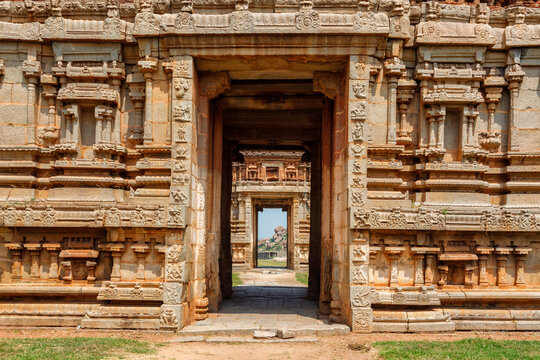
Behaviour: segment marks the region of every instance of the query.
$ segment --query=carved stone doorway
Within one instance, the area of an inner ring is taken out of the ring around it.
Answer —
[[[292,199],[281,200],[265,199],[255,199],[254,207],[255,209],[254,214],[255,222],[254,220],[253,243],[253,255],[254,267],[258,268],[263,267],[274,267],[274,264],[264,266],[260,260],[267,260],[262,258],[262,253],[259,249],[259,241],[261,240],[259,236],[260,231],[260,223],[263,211],[267,209],[280,209],[286,213],[286,229],[285,254],[276,253],[275,257],[281,258],[283,254],[286,257],[284,266],[275,263],[275,267],[282,267],[290,269],[294,269],[294,231],[290,231],[293,229],[290,203]],[[279,202],[284,202],[284,204],[280,206]],[[277,226],[282,224],[273,224]]]
[[[232,186],[237,164],[243,164],[246,152],[300,152],[306,155],[301,162],[309,163],[310,173],[306,196],[300,196],[304,200],[309,223],[305,234],[308,246],[306,266],[309,274],[307,298],[313,300],[319,313],[331,315],[333,321],[341,321],[341,309],[349,304],[340,300],[348,289],[348,267],[343,249],[349,238],[344,230],[348,221],[345,197],[348,181],[344,181],[344,174],[347,168],[346,113],[340,110],[344,100],[335,93],[345,86],[341,82],[346,63],[340,61],[332,63],[337,72],[319,73],[327,64],[318,63],[298,65],[298,69],[309,69],[295,78],[296,73],[286,73],[279,69],[273,69],[271,74],[260,73],[261,79],[253,79],[256,74],[249,70],[250,61],[246,64],[233,60],[229,63],[216,61],[210,62],[200,60],[201,70],[222,73],[230,66],[226,76],[230,81],[227,88],[199,106],[208,114],[207,123],[201,122],[197,146],[200,162],[208,164],[208,173],[207,213],[205,286],[209,312],[218,312],[222,303],[234,296],[232,283],[234,243],[240,243],[231,239],[232,233],[252,232],[246,225],[234,222],[233,209],[241,201],[249,201],[244,218],[253,218],[255,210],[251,199],[233,196]],[[332,91],[322,91],[322,82],[330,82]],[[252,243],[254,239],[248,237],[247,242]],[[203,181],[206,173],[200,172]],[[254,262],[253,253],[248,256]],[[207,75],[200,73],[202,80]],[[244,169],[246,174],[250,174],[249,169]],[[252,176],[258,176],[255,169]],[[266,199],[273,199],[270,194]],[[249,226],[254,227],[255,221]]]

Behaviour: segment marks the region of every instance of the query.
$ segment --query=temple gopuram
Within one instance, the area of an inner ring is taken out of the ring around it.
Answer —
[[[301,267],[309,272],[308,295],[329,322],[346,324],[354,332],[407,332],[473,330],[540,330],[540,15],[537,1],[304,0],[0,0],[0,326],[60,326],[102,329],[179,330],[218,311],[222,300],[232,296],[232,268],[253,266],[254,226],[250,217],[261,206],[287,207],[292,215],[289,228],[296,245],[289,247],[289,268]]]

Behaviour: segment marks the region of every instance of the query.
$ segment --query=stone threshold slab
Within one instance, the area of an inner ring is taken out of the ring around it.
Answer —
[[[316,337],[311,336],[287,339],[255,339],[243,336],[213,336],[209,337],[201,336],[182,336],[168,342],[173,343],[201,342],[214,343],[315,343],[320,340]]]
[[[178,332],[180,337],[207,336],[251,336],[255,331],[262,330],[276,331],[276,328],[266,328],[258,326],[234,326],[234,322],[231,322],[230,326],[225,327],[221,326],[211,326],[211,325],[203,327],[193,326],[188,326]],[[297,336],[320,336],[343,335],[350,333],[350,329],[347,325],[341,324],[331,324],[333,325],[314,326],[279,328],[281,330],[285,330],[293,332]]]

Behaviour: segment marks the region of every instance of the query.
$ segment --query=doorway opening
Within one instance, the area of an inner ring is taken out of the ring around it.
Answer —
[[[276,208],[265,207],[257,209],[256,231],[255,233],[257,237],[255,256],[256,256],[255,262],[257,268],[287,268],[289,264],[288,250],[290,247],[288,243],[288,232],[290,220],[289,212],[288,208]]]

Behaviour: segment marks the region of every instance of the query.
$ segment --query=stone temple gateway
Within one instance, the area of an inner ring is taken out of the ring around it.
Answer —
[[[540,92],[540,9],[531,0],[484,1],[328,0],[137,0],[0,1],[0,326],[80,326],[84,328],[177,329],[208,316],[232,290],[231,208],[234,153],[242,149],[309,150],[311,158],[308,296],[319,301],[319,311],[357,331],[540,330]]]

